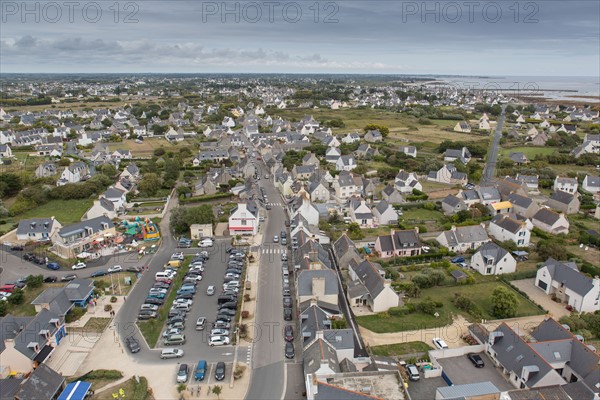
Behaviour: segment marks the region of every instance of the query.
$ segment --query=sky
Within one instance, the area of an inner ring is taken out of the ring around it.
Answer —
[[[140,0],[136,1],[101,0],[14,1],[0,0],[0,73],[31,72],[156,72],[343,73],[482,75],[491,76],[600,76],[600,4],[597,0],[585,1],[470,1],[318,1],[314,0],[225,2],[217,1]]]

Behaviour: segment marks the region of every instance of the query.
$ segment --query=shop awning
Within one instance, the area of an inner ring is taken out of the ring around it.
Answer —
[[[82,381],[77,381],[68,384],[58,398],[58,400],[83,400],[91,387],[91,383],[86,382]]]

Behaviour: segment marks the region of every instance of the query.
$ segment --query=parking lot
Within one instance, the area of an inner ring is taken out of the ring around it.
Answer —
[[[199,385],[208,385],[223,384],[229,382],[233,373],[233,362],[225,362],[225,378],[218,382],[215,377],[215,371],[217,362],[208,362],[206,370],[204,380],[196,380],[195,375],[197,364],[197,363],[187,363],[188,367],[188,378],[185,384],[189,385],[190,389],[195,388]],[[177,365],[173,367],[173,382],[177,384],[177,373],[181,363],[177,363]]]
[[[478,382],[489,381],[491,382],[502,391],[515,389],[503,376],[500,370],[495,368],[491,360],[487,357],[485,353],[479,353],[486,365],[482,368],[476,368],[466,356],[454,357],[437,360],[443,368],[447,375],[452,381],[456,385]]]

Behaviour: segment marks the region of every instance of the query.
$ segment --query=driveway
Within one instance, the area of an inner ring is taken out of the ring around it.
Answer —
[[[567,316],[571,313],[566,309],[564,304],[554,302],[553,300],[540,289],[535,286],[535,278],[527,279],[510,282],[516,287],[527,294],[531,300],[545,309],[546,309],[553,318],[558,319],[564,316]]]
[[[485,353],[479,353],[486,365],[482,368],[476,368],[466,356],[454,357],[439,359],[437,360],[454,385],[459,385],[478,382],[490,381],[502,391],[511,390],[515,388],[504,378],[499,369],[495,368],[491,360],[487,357]]]

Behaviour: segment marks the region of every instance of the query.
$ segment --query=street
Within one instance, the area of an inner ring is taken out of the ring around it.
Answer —
[[[494,178],[499,148],[500,141],[502,137],[502,131],[505,115],[506,104],[502,106],[502,111],[500,116],[498,120],[493,140],[482,175],[480,183],[482,185],[491,183]]]

